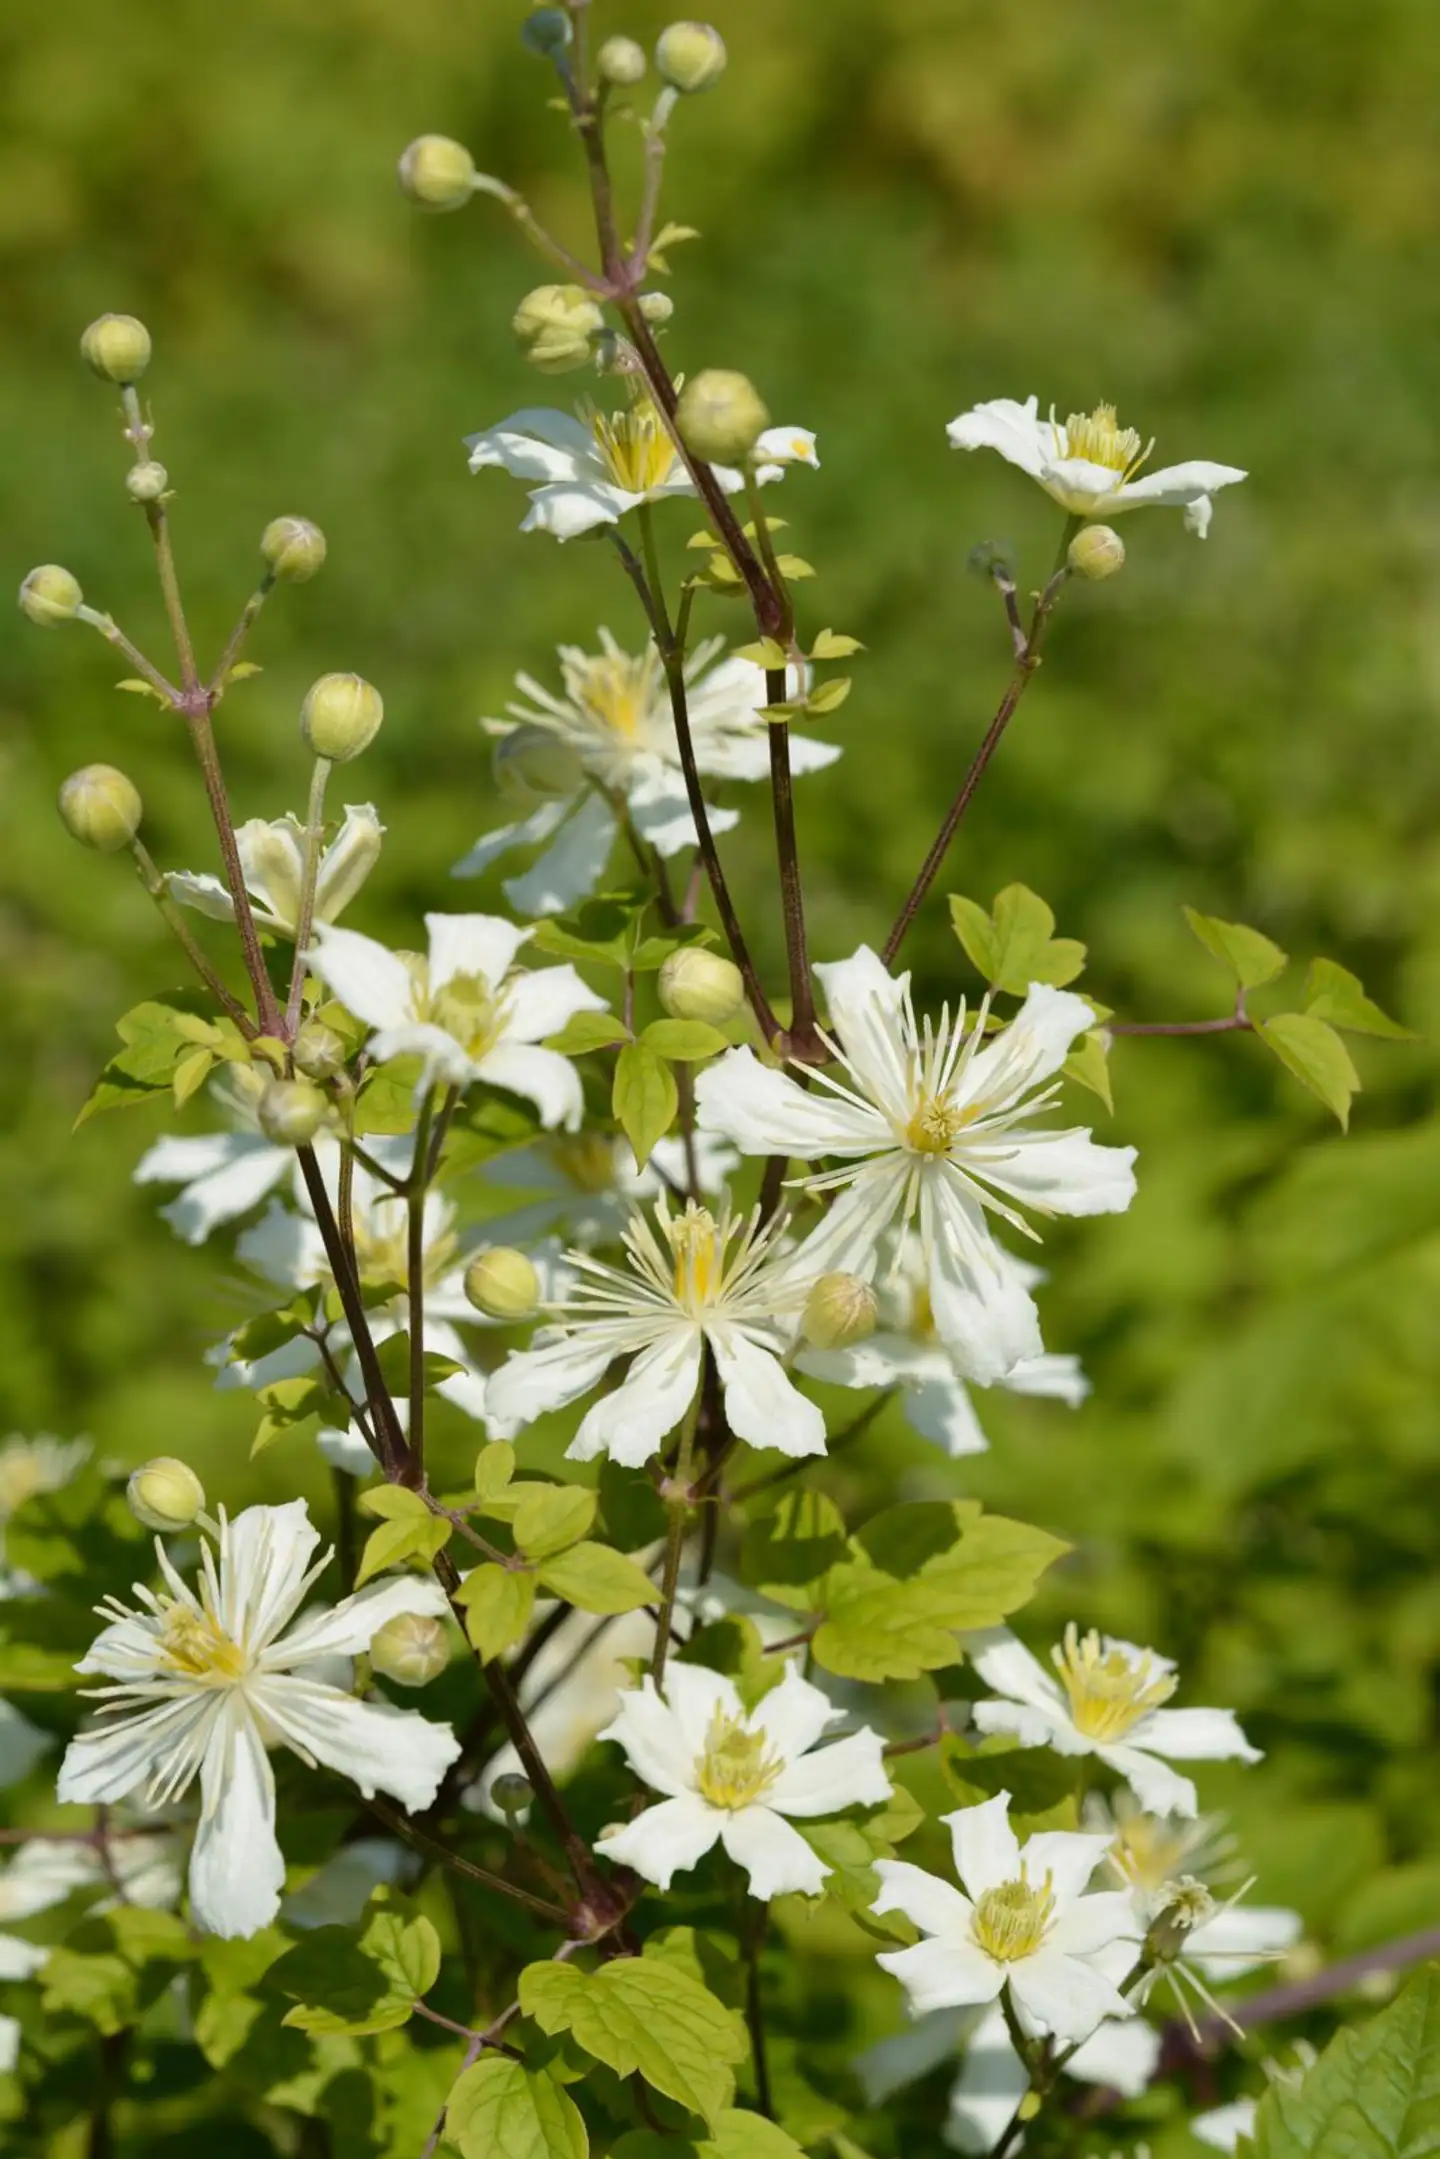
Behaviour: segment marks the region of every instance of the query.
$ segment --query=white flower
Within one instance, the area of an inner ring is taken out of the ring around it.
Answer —
[[[563,1231],[569,1242],[584,1248],[620,1241],[636,1201],[654,1200],[667,1191],[686,1188],[689,1180],[687,1151],[683,1138],[672,1134],[657,1142],[643,1171],[637,1168],[629,1141],[590,1129],[573,1134],[555,1134],[486,1161],[480,1173],[485,1183],[516,1192],[522,1202],[514,1210],[485,1220],[485,1232],[491,1242],[523,1246],[552,1230]],[[721,1194],[739,1159],[729,1144],[697,1132],[692,1143],[697,1193],[714,1196]]]
[[[192,1135],[163,1135],[142,1157],[133,1174],[134,1182],[180,1183],[182,1190],[158,1212],[185,1242],[199,1246],[217,1226],[250,1212],[295,1168],[294,1149],[275,1145],[259,1131],[255,1109],[266,1082],[264,1068],[226,1066],[223,1076],[211,1083],[210,1091],[235,1127],[223,1132]]]
[[[968,2041],[961,2071],[951,2090],[944,2141],[956,2150],[985,2155],[998,2147],[1030,2085],[1030,2073],[1012,2043],[1001,2008],[988,2009]],[[1137,2015],[1126,2020],[1106,2019],[1063,2065],[1066,2077],[1135,2097],[1147,2088],[1161,2060],[1161,2034]]]
[[[385,1580],[290,1624],[329,1557],[310,1565],[319,1539],[300,1500],[281,1506],[253,1506],[222,1526],[218,1567],[210,1544],[202,1544],[202,1579],[198,1595],[178,1575],[158,1540],[155,1548],[166,1586],[158,1595],[136,1584],[137,1610],[112,1599],[98,1609],[108,1623],[77,1670],[104,1675],[102,1722],[70,1743],[56,1791],[64,1802],[107,1805],[144,1790],[150,1804],[168,1803],[200,1776],[203,1808],[188,1871],[191,1907],[199,1924],[220,1935],[251,1935],[274,1919],[286,1870],[275,1833],[275,1788],[266,1748],[279,1743],[350,1778],[367,1798],[383,1789],[411,1812],[430,1803],[460,1746],[451,1730],[410,1711],[352,1697],[318,1674],[332,1659],[362,1654],[381,1625],[402,1612],[439,1616],[447,1607],[437,1584],[414,1577]]]
[[[1107,2017],[1128,2017],[1134,2011],[1115,1983],[1138,1958],[1140,1934],[1129,1897],[1122,1892],[1084,1892],[1105,1850],[1105,1838],[1049,1831],[1031,1837],[1022,1852],[1008,1819],[1010,1794],[1002,1792],[989,1801],[942,1817],[952,1830],[955,1868],[962,1890],[904,1861],[878,1861],[882,1890],[873,1908],[877,1914],[900,1910],[928,1937],[915,1946],[879,1955],[878,1963],[901,1981],[915,2015],[933,2009],[996,2001],[1007,1985],[1017,2019],[1028,2036],[1052,2034],[1063,2044],[1087,2039]]]
[[[813,1072],[808,1090],[745,1050],[731,1051],[701,1072],[696,1084],[700,1123],[749,1154],[832,1157],[842,1166],[801,1181],[808,1189],[840,1194],[802,1253],[813,1272],[871,1272],[885,1231],[916,1221],[926,1262],[928,1298],[937,1331],[975,1379],[987,1384],[1044,1353],[1034,1304],[1014,1268],[1003,1261],[990,1231],[987,1212],[1026,1230],[1011,1201],[1043,1214],[1084,1215],[1125,1210],[1134,1194],[1133,1149],[1100,1146],[1084,1129],[1036,1129],[1032,1121],[1058,1094],[1056,1079],[1073,1040],[1094,1025],[1093,1011],[1078,995],[1035,984],[1015,1019],[984,1047],[985,1006],[967,1031],[963,1004],[953,1022],[946,1008],[937,1027],[916,1021],[907,974],[894,979],[874,952],[863,946],[850,960],[816,968],[827,992],[833,1046],[845,1079]]]
[[[624,1235],[629,1269],[611,1267],[578,1250],[567,1255],[579,1281],[533,1349],[515,1354],[487,1382],[487,1416],[493,1436],[504,1436],[592,1390],[617,1358],[630,1360],[624,1380],[587,1411],[567,1454],[584,1461],[602,1453],[627,1466],[642,1466],[683,1418],[699,1384],[707,1346],[715,1361],[730,1431],[754,1445],[798,1456],[824,1452],[826,1430],[820,1410],[796,1390],[781,1366],[802,1297],[792,1273],[793,1261],[777,1252],[783,1221],[760,1227],[757,1215],[743,1221],[724,1210],[718,1219],[692,1201],[676,1216],[663,1196],[654,1208],[655,1227],[637,1210]]]
[[[36,1586],[30,1578],[5,1565],[4,1529],[11,1516],[30,1498],[64,1487],[89,1457],[92,1444],[84,1438],[66,1442],[49,1435],[37,1435],[33,1440],[13,1432],[0,1447],[0,1601],[33,1591]],[[0,1781],[14,1781],[5,1776],[5,1751],[0,1741]]]
[[[63,1902],[76,1891],[87,1889],[105,1892],[94,1909],[109,1910],[118,1896],[129,1904],[163,1909],[178,1900],[181,1884],[174,1833],[134,1833],[113,1826],[103,1851],[98,1838],[32,1838],[21,1847],[0,1874],[0,1926],[30,1918]],[[0,1930],[0,1979],[23,1979],[40,1970],[49,1953],[49,1948]]]
[[[279,935],[293,938],[298,922],[305,850],[305,826],[291,814],[277,821],[252,820],[236,828],[236,843],[256,922]],[[359,891],[379,857],[385,829],[372,805],[346,805],[343,824],[320,855],[313,916],[317,923],[333,923]],[[234,907],[227,887],[210,873],[177,872],[166,878],[171,894],[180,903],[218,920],[234,920]]]
[[[665,1890],[675,1874],[695,1867],[718,1841],[749,1878],[750,1894],[764,1901],[787,1893],[818,1895],[830,1870],[787,1818],[823,1817],[854,1805],[877,1806],[892,1796],[880,1736],[866,1727],[822,1748],[817,1743],[842,1713],[791,1662],[781,1683],[747,1713],[732,1680],[698,1665],[670,1664],[661,1694],[650,1678],[623,1696],[618,1716],[600,1736],[620,1743],[635,1774],[665,1798],[629,1824],[603,1833],[599,1849]]]
[[[694,487],[669,431],[649,397],[640,396],[627,408],[609,415],[587,407],[578,416],[547,408],[520,409],[492,428],[465,438],[472,473],[495,465],[530,483],[530,507],[520,529],[549,532],[562,541],[618,520],[633,508],[674,495],[694,495]],[[755,444],[760,482],[776,480],[790,463],[818,464],[813,433],[800,428],[782,427],[766,430]],[[713,467],[715,477],[726,493],[737,493],[744,485],[743,475],[726,467]]]
[[[1183,506],[1187,528],[1204,538],[1211,520],[1213,492],[1246,479],[1245,470],[1204,461],[1193,461],[1135,478],[1151,452],[1135,430],[1118,427],[1114,407],[1102,404],[1091,414],[1072,414],[1062,427],[1052,414],[1047,422],[1038,417],[1038,399],[1032,395],[1024,405],[1006,398],[982,403],[949,423],[947,434],[952,447],[968,450],[990,447],[1038,482],[1068,514],[1088,520],[1109,519],[1122,512],[1150,505]]]
[[[795,1358],[797,1368],[815,1379],[855,1389],[902,1388],[907,1421],[914,1430],[955,1457],[986,1450],[988,1442],[970,1398],[971,1380],[960,1357],[943,1343],[936,1330],[928,1293],[928,1271],[920,1238],[908,1232],[901,1237],[895,1265],[885,1274],[882,1290],[882,1326],[873,1336],[839,1351],[806,1349]],[[1074,1408],[1086,1398],[1090,1387],[1073,1355],[1045,1353],[1021,1363],[995,1383],[1010,1392],[1061,1399]],[[1000,1268],[1012,1268],[1027,1290],[1043,1279],[1040,1272],[996,1247]]]
[[[1028,1745],[1048,1745],[1064,1755],[1094,1755],[1128,1783],[1144,1807],[1154,1812],[1195,1816],[1198,1802],[1193,1782],[1168,1767],[1163,1757],[1184,1760],[1235,1758],[1252,1763],[1262,1755],[1248,1744],[1231,1711],[1206,1708],[1166,1709],[1178,1683],[1174,1663],[1152,1651],[1090,1631],[1082,1637],[1072,1622],[1051,1654],[1057,1677],[1052,1677],[1007,1629],[997,1628],[967,1638],[966,1649],[977,1675],[1002,1698],[977,1702],[972,1715],[979,1730],[1011,1733]]]
[[[570,1060],[539,1045],[578,1012],[606,1010],[605,1000],[589,989],[569,964],[533,972],[514,968],[515,954],[529,933],[498,916],[428,914],[429,957],[398,954],[354,932],[323,926],[306,960],[351,1013],[375,1031],[368,1047],[377,1061],[414,1053],[425,1061],[423,1086],[437,1079],[456,1086],[479,1080],[531,1100],[545,1125],[577,1129],[584,1111],[580,1077]]]
[[[615,798],[623,797],[636,832],[664,858],[697,844],[663,669],[654,644],[632,657],[602,628],[598,655],[560,647],[562,694],[554,695],[526,673],[516,678],[526,701],[508,705],[509,720],[482,723],[502,738],[519,726],[541,730],[574,754],[583,782],[570,795],[548,796],[530,816],[483,836],[452,873],[458,877],[477,876],[506,851],[554,840],[529,872],[504,884],[506,899],[523,915],[559,912],[593,890],[607,864],[617,829]],[[698,645],[686,663],[690,725],[698,769],[718,779],[763,780],[769,773],[768,723],[758,713],[767,696],[764,670],[739,656],[716,661],[724,642],[719,638]],[[840,755],[838,747],[798,733],[791,741],[791,767],[799,773],[824,768]],[[739,821],[735,811],[711,809],[711,830],[723,833]]]
[[[1190,2124],[1191,2133],[1202,2142],[1223,2152],[1236,2153],[1241,2138],[1253,2138],[1258,2112],[1258,2102],[1250,2098],[1242,2098],[1193,2118]]]

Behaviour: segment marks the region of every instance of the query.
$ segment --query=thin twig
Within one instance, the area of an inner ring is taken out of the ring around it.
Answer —
[[[313,927],[320,857],[323,838],[325,797],[331,769],[331,760],[317,756],[312,770],[306,820],[301,886],[295,926],[295,940],[285,1020],[285,1039],[292,1042],[299,1028],[306,974],[306,957]]]

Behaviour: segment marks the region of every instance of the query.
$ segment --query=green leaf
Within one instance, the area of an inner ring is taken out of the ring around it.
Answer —
[[[583,1542],[539,1565],[539,1581],[552,1593],[585,1612],[616,1615],[641,1608],[656,1601],[656,1586],[633,1559],[597,1542]]]
[[[402,1909],[381,1907],[368,1921],[360,1944],[364,1953],[375,1961],[394,1988],[416,1998],[423,1997],[435,1984],[440,1972],[441,1952],[439,1937],[432,1923],[422,1915],[407,1916]]]
[[[1282,1014],[1262,1023],[1256,1032],[1287,1069],[1331,1110],[1343,1128],[1348,1129],[1350,1102],[1362,1085],[1343,1040],[1329,1024],[1308,1014]]]
[[[812,1642],[815,1661],[834,1674],[874,1683],[888,1678],[911,1679],[960,1661],[961,1653],[955,1634],[946,1621],[946,1600],[922,1585],[904,1583],[871,1569],[845,1569],[829,1593],[827,1616]]]
[[[822,1607],[825,1576],[846,1557],[847,1539],[844,1519],[832,1500],[812,1490],[793,1490],[784,1494],[772,1512],[747,1528],[742,1545],[741,1570],[744,1581],[772,1601],[800,1612]]]
[[[1063,1076],[1098,1096],[1112,1113],[1114,1106],[1109,1066],[1109,1038],[1101,1031],[1092,1031],[1082,1037],[1077,1048],[1070,1053],[1062,1067]]]
[[[671,1068],[643,1043],[627,1044],[617,1059],[612,1098],[613,1112],[632,1147],[638,1167],[644,1167],[655,1144],[669,1128],[678,1109],[678,1092]]]
[[[363,1927],[326,1926],[315,1929],[270,1967],[263,1982],[266,1991],[293,2003],[283,2018],[284,2025],[318,2036],[343,2033],[358,2036],[395,2029],[409,2020],[416,1999],[433,1984],[439,1968],[439,1942],[432,1925],[421,1917],[406,1923],[394,1912],[380,1910]]]
[[[300,1292],[281,1308],[260,1315],[242,1325],[231,1337],[231,1353],[236,1360],[250,1362],[269,1355],[316,1325],[324,1294],[323,1285],[317,1284]]]
[[[450,1539],[453,1525],[442,1516],[431,1515],[427,1510],[422,1518],[408,1515],[396,1520],[382,1522],[366,1541],[355,1577],[355,1587],[360,1587],[380,1572],[413,1559],[432,1560]]]
[[[717,2119],[714,2135],[698,2142],[688,2137],[656,2134],[649,2131],[630,2132],[611,2147],[610,2159],[804,2159],[803,2147],[776,2123],[747,2110],[726,2108]]]
[[[583,1539],[594,1521],[598,1506],[598,1493],[585,1487],[534,1483],[525,1485],[512,1519],[515,1542],[528,1558],[539,1560],[561,1552]]]
[[[1247,926],[1203,915],[1186,905],[1183,910],[1188,926],[1207,950],[1231,971],[1240,987],[1246,990],[1264,985],[1278,976],[1288,964],[1288,955],[1263,934]]]
[[[343,1424],[348,1421],[349,1408],[343,1397],[335,1393],[324,1378],[303,1374],[293,1379],[278,1381],[256,1391],[263,1413],[250,1450],[252,1459],[312,1417],[323,1417],[330,1423]]]
[[[68,2012],[94,2024],[101,2033],[110,2035],[132,2024],[169,1989],[180,1965],[194,1959],[199,1949],[175,1914],[123,1907],[114,1913],[84,1919],[63,1945],[52,1950],[42,1972],[43,2005],[49,2012]]]
[[[550,955],[597,965],[626,968],[636,925],[645,903],[643,895],[638,901],[621,895],[596,895],[567,914],[542,920],[531,932],[531,946]]]
[[[97,1113],[141,1102],[155,1091],[170,1088],[177,1063],[194,1041],[180,1030],[187,1021],[214,1030],[214,1002],[202,992],[178,991],[137,1004],[116,1023],[124,1047],[108,1064],[75,1121],[77,1129]]]
[[[360,1493],[357,1504],[361,1510],[384,1521],[425,1520],[431,1519],[431,1511],[426,1501],[419,1492],[403,1486],[388,1483],[368,1488]]]
[[[803,711],[810,716],[823,716],[836,710],[848,699],[854,686],[849,677],[834,677],[814,687],[804,702]]]
[[[775,639],[767,636],[746,645],[733,648],[732,657],[745,659],[769,671],[781,670],[787,666],[788,657],[786,648]]]
[[[835,632],[827,628],[819,632],[811,648],[809,657],[815,661],[836,660],[850,657],[864,649],[861,641],[849,635]]]
[[[1073,1760],[1044,1747],[1003,1747],[978,1751],[953,1734],[943,1735],[939,1758],[948,1783],[967,1804],[990,1798],[1004,1790],[1012,1795],[1014,1813],[1019,1816],[1045,1814],[1074,1794],[1076,1783]]]
[[[468,2159],[588,2159],[589,2142],[583,2118],[566,2092],[547,2074],[530,2072],[520,2062],[492,2053],[459,2077],[445,2108],[445,2136]]]
[[[713,2134],[734,2093],[733,2067],[749,2050],[741,2022],[716,1997],[668,1958],[617,1958],[590,1975],[553,1962],[528,1966],[520,1978],[522,2011],[551,2036],[569,2032],[578,2046],[623,2078],[638,2072],[652,2088],[704,2118]]]
[[[1422,2159],[1440,2149],[1440,1968],[1432,1964],[1414,1977],[1393,2002],[1363,2026],[1340,2031],[1298,2086],[1276,2080],[1260,2103],[1253,2138],[1253,2159]]]
[[[621,1020],[612,1014],[587,1011],[573,1014],[558,1033],[547,1038],[544,1046],[563,1055],[574,1056],[610,1048],[629,1039],[629,1031]]]
[[[1333,961],[1321,958],[1312,962],[1306,988],[1306,1014],[1341,1029],[1399,1040],[1416,1040],[1414,1032],[1394,1021],[1367,996],[1359,979]]]
[[[659,1057],[680,1062],[693,1062],[719,1054],[730,1046],[728,1039],[719,1029],[704,1022],[667,1018],[652,1022],[644,1030],[640,1039],[645,1047]]]
[[[466,1631],[471,1642],[486,1662],[495,1660],[523,1636],[530,1621],[536,1593],[536,1578],[533,1572],[508,1568],[495,1563],[486,1563],[468,1572],[456,1593],[456,1601],[466,1610]]]
[[[990,914],[975,901],[953,894],[950,899],[952,928],[979,973],[997,990],[1022,997],[1035,981],[1062,988],[1082,972],[1086,958],[1086,946],[1072,939],[1054,939],[1054,914],[1045,901],[1023,884],[1011,884],[997,895]]]
[[[408,1332],[401,1332],[389,1336],[377,1346],[376,1356],[382,1376],[392,1395],[396,1397],[408,1396],[410,1384],[410,1338]],[[428,1349],[423,1357],[423,1384],[427,1392],[432,1392],[445,1380],[462,1371],[463,1367],[452,1358]]]
[[[474,1483],[477,1501],[483,1502],[502,1493],[513,1477],[516,1458],[514,1447],[506,1441],[492,1441],[480,1450],[476,1462]]]

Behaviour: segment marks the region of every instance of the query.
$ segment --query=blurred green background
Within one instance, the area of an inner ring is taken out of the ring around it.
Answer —
[[[1439,286],[1435,225],[1440,18],[1424,0],[716,0],[732,72],[676,116],[666,207],[705,235],[675,255],[673,366],[743,365],[780,416],[818,429],[824,470],[785,483],[791,542],[822,569],[806,615],[865,639],[838,769],[802,786],[799,817],[818,953],[881,935],[1004,683],[1007,641],[994,595],[964,573],[975,541],[1012,539],[1029,583],[1048,570],[1060,514],[999,460],[950,454],[943,423],[979,398],[1037,392],[1064,412],[1110,398],[1168,462],[1199,455],[1250,468],[1200,546],[1171,512],[1128,520],[1125,575],[1065,597],[1037,683],[941,882],[981,898],[1023,878],[1092,949],[1092,990],[1127,1017],[1190,1017],[1225,1008],[1227,981],[1183,928],[1181,902],[1258,925],[1297,955],[1338,958],[1424,1040],[1356,1045],[1366,1084],[1348,1139],[1250,1041],[1122,1044],[1108,1136],[1140,1145],[1140,1197],[1129,1217],[1051,1239],[1050,1338],[1085,1353],[1097,1390],[1087,1410],[987,1401],[996,1451],[955,1482],[1074,1536],[1081,1550],[1033,1624],[1077,1610],[1187,1658],[1197,1698],[1235,1702],[1273,1761],[1231,1789],[1269,1898],[1294,1900],[1337,1949],[1440,1918],[1434,1750],[1440,1142],[1431,1109],[1440,1018]],[[320,581],[274,599],[250,650],[266,669],[222,707],[221,742],[239,816],[301,808],[297,701],[318,671],[354,667],[383,687],[388,725],[345,792],[374,796],[391,834],[353,925],[411,943],[423,909],[477,903],[448,867],[500,813],[475,719],[500,707],[517,666],[546,675],[556,641],[635,631],[633,602],[606,550],[518,536],[522,491],[502,475],[467,476],[460,436],[551,393],[523,368],[507,329],[517,299],[545,276],[496,208],[427,221],[396,193],[394,157],[421,130],[455,133],[577,244],[587,230],[572,145],[508,0],[251,0],[222,11],[196,0],[12,0],[0,25],[0,253],[7,301],[0,388],[5,576],[54,559],[161,657],[164,627],[109,394],[78,364],[78,331],[104,308],[140,313],[155,333],[152,398],[193,629],[213,654],[252,584],[261,526],[284,510],[317,518],[332,546]],[[192,1256],[128,1182],[151,1112],[69,1128],[128,1004],[180,978],[148,902],[123,868],[72,847],[52,811],[65,772],[96,757],[124,764],[144,792],[150,848],[169,867],[215,866],[187,749],[87,632],[45,635],[0,616],[0,960],[6,987],[0,1154],[0,1428],[89,1433],[112,1456],[189,1455],[227,1499],[291,1488],[305,1440],[248,1469],[249,1403],[212,1393],[199,1354],[245,1305],[223,1243]],[[760,795],[727,851],[759,946],[778,959],[767,809]],[[898,1465],[917,1491],[938,1463],[887,1425],[834,1488],[859,1503]],[[937,899],[908,947],[928,995],[974,987]],[[649,0],[596,0],[597,26],[647,35],[666,19]],[[665,516],[674,559],[698,519],[682,506]],[[716,602],[701,627],[745,634]]]

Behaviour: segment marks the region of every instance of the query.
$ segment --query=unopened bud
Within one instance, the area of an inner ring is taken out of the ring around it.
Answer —
[[[161,1457],[147,1463],[132,1473],[127,1484],[127,1501],[132,1513],[146,1527],[161,1533],[177,1533],[191,1526],[205,1507],[205,1491],[197,1475],[186,1463],[175,1458]]]
[[[347,762],[362,753],[379,730],[385,713],[380,693],[364,679],[351,673],[331,673],[318,678],[307,694],[301,712],[301,736],[314,755],[335,762]]]
[[[656,63],[663,80],[676,90],[686,93],[698,93],[711,87],[723,74],[727,61],[725,44],[719,32],[713,26],[692,21],[682,21],[670,25],[660,34],[655,53]]]
[[[1070,544],[1066,557],[1069,568],[1075,573],[1090,581],[1102,581],[1116,574],[1124,565],[1126,558],[1125,545],[1120,535],[1111,528],[1103,525],[1086,525]]]
[[[325,562],[327,549],[324,533],[311,521],[300,516],[288,515],[272,519],[263,532],[260,545],[261,556],[272,576],[280,582],[297,583],[308,581],[316,575]]]
[[[565,51],[571,43],[573,34],[570,18],[564,9],[557,7],[543,7],[533,11],[521,28],[521,42],[531,51],[542,57],[553,57]]]
[[[312,1079],[328,1078],[342,1069],[346,1060],[346,1045],[338,1032],[323,1022],[312,1019],[303,1023],[296,1036],[292,1053],[296,1069]]]
[[[326,1096],[310,1079],[290,1080],[276,1079],[268,1084],[261,1095],[256,1110],[257,1121],[262,1134],[278,1147],[298,1147],[310,1144],[325,1124],[330,1112]]]
[[[501,792],[519,803],[534,797],[564,799],[574,794],[584,782],[584,768],[577,753],[545,728],[522,724],[498,740],[493,758],[494,775]]]
[[[79,341],[82,357],[97,376],[122,386],[132,385],[143,375],[151,357],[151,339],[145,325],[131,315],[107,314],[90,323]]]
[[[741,1010],[745,1002],[744,981],[739,969],[731,960],[693,945],[670,953],[658,971],[657,990],[662,1009],[673,1018],[722,1026]]]
[[[749,378],[739,371],[708,369],[686,382],[676,408],[676,424],[685,443],[696,457],[708,463],[741,464],[749,458],[761,433],[768,427],[771,416]]]
[[[163,464],[153,460],[147,460],[133,466],[126,475],[125,486],[130,499],[138,504],[149,504],[159,501],[168,488],[168,473]]]
[[[82,768],[69,776],[61,786],[57,803],[62,821],[75,840],[99,853],[115,853],[131,845],[140,827],[143,812],[140,794],[126,774],[111,765],[98,763]]]
[[[674,303],[669,294],[658,291],[640,294],[638,303],[641,314],[647,322],[657,326],[663,326],[671,320],[674,314]]]
[[[1161,1907],[1152,1920],[1143,1945],[1143,1959],[1150,1965],[1174,1962],[1183,1952],[1189,1935],[1213,1916],[1216,1909],[1214,1899],[1204,1884],[1192,1877],[1182,1877],[1164,1885]]]
[[[530,1318],[538,1309],[541,1287],[537,1269],[524,1253],[510,1247],[491,1247],[472,1258],[465,1272],[463,1288],[470,1303],[489,1318],[504,1322],[517,1322]]]
[[[44,627],[51,627],[73,618],[84,601],[81,587],[71,572],[59,565],[45,564],[34,569],[26,576],[19,590],[18,601],[21,609],[32,622]]]
[[[525,1777],[511,1773],[498,1776],[491,1785],[489,1796],[494,1806],[514,1824],[528,1813],[534,1797],[533,1788]]]
[[[600,307],[578,285],[550,284],[535,289],[521,302],[512,320],[512,330],[525,356],[538,371],[548,374],[564,373],[589,364],[592,357],[591,339],[606,327]]]
[[[460,209],[472,199],[476,170],[470,153],[459,141],[431,133],[415,139],[402,154],[398,166],[399,185],[408,198],[423,208],[438,213]]]
[[[443,1672],[449,1661],[449,1645],[444,1623],[436,1617],[402,1612],[384,1624],[372,1638],[369,1654],[373,1669],[395,1683],[409,1687],[422,1687]]]
[[[604,40],[596,56],[597,73],[601,79],[617,87],[632,87],[643,80],[648,65],[645,50],[633,39],[620,34]]]
[[[802,1316],[802,1330],[808,1342],[817,1349],[830,1350],[848,1347],[869,1337],[875,1330],[879,1302],[872,1287],[856,1275],[837,1272],[821,1276],[812,1286]]]

